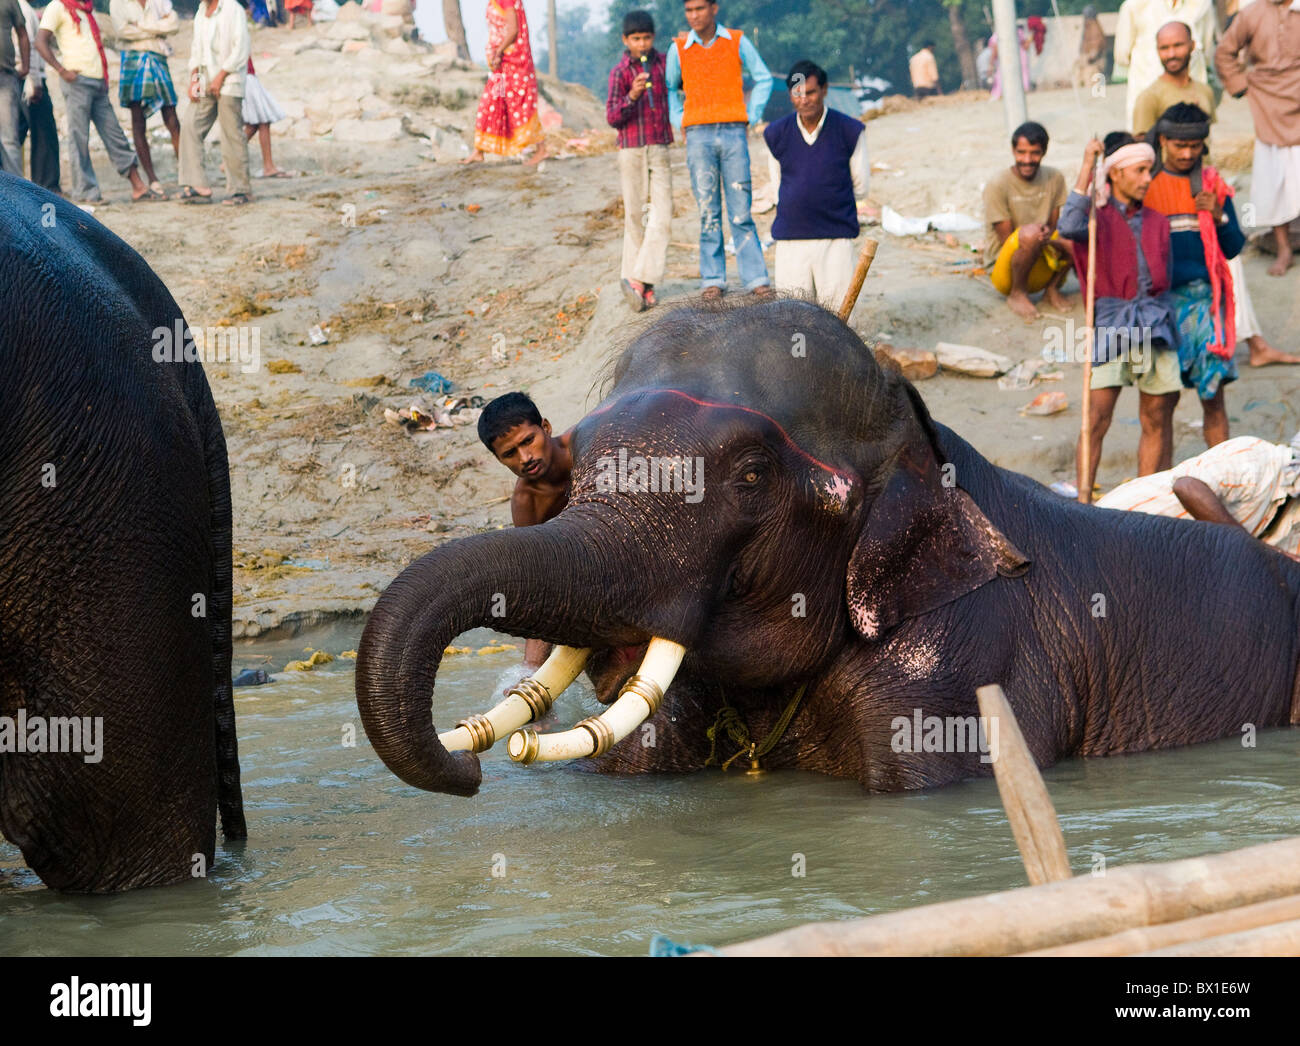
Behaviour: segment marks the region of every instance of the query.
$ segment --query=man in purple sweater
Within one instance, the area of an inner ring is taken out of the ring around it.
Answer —
[[[776,242],[775,281],[777,288],[807,294],[830,308],[838,308],[851,282],[854,267],[853,240],[859,235],[858,206],[866,197],[870,178],[863,123],[826,106],[827,73],[813,62],[802,59],[793,66],[787,80],[794,112],[770,124],[763,133],[770,153],[769,172],[778,200],[772,235]]]

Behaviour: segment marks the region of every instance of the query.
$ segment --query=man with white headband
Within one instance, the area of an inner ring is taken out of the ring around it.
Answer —
[[[1176,319],[1167,295],[1173,279],[1169,218],[1143,205],[1155,162],[1154,149],[1125,132],[1112,132],[1103,143],[1094,139],[1086,146],[1081,173],[1061,213],[1058,229],[1062,236],[1074,242],[1075,264],[1085,289],[1088,267],[1089,194],[1096,160],[1104,154],[1097,215],[1097,263],[1095,267],[1095,311],[1090,408],[1087,426],[1090,441],[1089,474],[1082,475],[1082,436],[1079,449],[1079,490],[1092,490],[1102,447],[1121,388],[1134,384],[1138,385],[1141,433],[1138,450],[1138,475],[1145,476],[1172,466],[1172,419],[1181,388]]]
[[[1227,91],[1240,99],[1245,94],[1252,113],[1256,135],[1253,166],[1251,200],[1255,208],[1255,225],[1273,227],[1278,258],[1268,271],[1271,276],[1284,276],[1292,261],[1288,225],[1300,215],[1300,0],[1257,0],[1239,11],[1215,52],[1215,65]]]

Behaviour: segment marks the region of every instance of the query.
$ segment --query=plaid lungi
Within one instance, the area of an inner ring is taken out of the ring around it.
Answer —
[[[155,52],[123,49],[120,53],[121,61],[119,92],[119,102],[124,108],[138,102],[142,102],[146,118],[151,116],[164,106],[176,106],[177,97],[165,58]]]

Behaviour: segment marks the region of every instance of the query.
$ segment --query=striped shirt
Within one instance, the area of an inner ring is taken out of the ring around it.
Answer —
[[[1228,513],[1254,536],[1292,554],[1300,553],[1300,459],[1294,445],[1278,445],[1259,438],[1246,436],[1227,440],[1167,471],[1131,480],[1117,487],[1096,502],[1097,507],[1141,512],[1175,518],[1192,518],[1172,490],[1175,481],[1184,476],[1201,480],[1215,493]]]

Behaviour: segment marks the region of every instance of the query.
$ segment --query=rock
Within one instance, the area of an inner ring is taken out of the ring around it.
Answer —
[[[416,53],[416,49],[410,43],[400,38],[386,40],[382,46],[381,50],[387,54],[406,56]]]
[[[940,365],[946,369],[978,377],[995,377],[1009,371],[1015,365],[1011,359],[978,347],[942,342],[938,342],[934,351]]]
[[[901,348],[886,344],[880,344],[874,350],[877,361],[883,369],[895,371],[911,381],[924,380],[932,377],[938,372],[939,362],[935,353],[919,349]]]
[[[345,2],[340,5],[334,24],[350,22],[360,23],[366,13],[360,5]]]
[[[341,18],[330,26],[325,35],[326,39],[343,41],[354,40],[361,40],[368,41],[371,33],[367,27],[354,20],[345,20]],[[346,4],[342,6],[344,11],[353,5]]]
[[[394,141],[403,137],[402,121],[398,116],[384,119],[368,120],[345,118],[336,120],[333,127],[334,141],[361,144]]]
[[[381,0],[380,14],[398,16],[406,20],[411,19],[413,10],[411,0]]]
[[[287,118],[295,120],[300,119],[306,116],[306,109],[305,105],[301,100],[294,98],[276,98]]]
[[[350,39],[344,41],[341,49],[343,53],[356,53],[374,50],[368,38],[364,40]]]
[[[380,14],[376,20],[374,30],[377,35],[392,38],[401,38],[405,23],[404,19],[398,15]]]
[[[334,39],[324,38],[314,42],[313,46],[321,50],[334,51],[341,51],[343,43],[343,39]]]
[[[365,118],[370,119],[382,118],[394,115],[394,109],[391,103],[374,94],[369,94],[360,99],[359,106]]]

